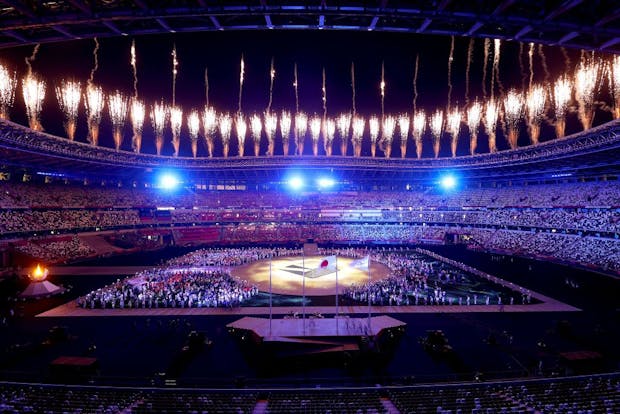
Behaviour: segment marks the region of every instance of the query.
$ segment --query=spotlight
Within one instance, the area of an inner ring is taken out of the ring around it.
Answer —
[[[179,180],[178,179],[175,175],[169,174],[165,174],[161,176],[159,180],[159,184],[160,188],[167,190],[171,190],[176,188],[179,184]]]
[[[325,189],[333,187],[335,185],[335,181],[333,179],[323,177],[325,178],[319,178],[317,181],[319,188]]]
[[[304,186],[304,182],[302,178],[300,177],[293,177],[288,181],[288,185],[294,190],[298,190],[300,189]]]
[[[457,184],[457,182],[456,178],[452,175],[444,175],[440,180],[440,184],[442,188],[446,190],[450,190],[454,188]]]

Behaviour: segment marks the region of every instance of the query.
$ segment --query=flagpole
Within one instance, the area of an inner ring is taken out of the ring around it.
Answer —
[[[271,337],[272,335],[272,258],[273,254],[270,255],[269,272],[269,333]]]
[[[367,295],[368,303],[368,330],[370,336],[371,328],[371,301],[370,294],[371,280],[370,259],[370,254],[368,254],[367,259],[368,281]]]
[[[305,250],[303,246],[302,247],[302,321],[303,333],[305,336]]]

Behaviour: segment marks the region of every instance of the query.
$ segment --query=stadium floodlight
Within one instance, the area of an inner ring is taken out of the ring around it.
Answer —
[[[442,188],[446,190],[450,190],[457,186],[457,181],[455,177],[455,176],[449,174],[444,176],[440,179],[440,184]]]
[[[167,190],[172,190],[176,188],[180,183],[179,179],[173,174],[167,173],[162,175],[161,175],[159,179],[159,184],[160,188]]]
[[[297,176],[296,176],[294,177],[293,177],[288,180],[288,184],[293,190],[297,190],[301,189],[304,185],[304,181],[301,177]]]
[[[319,178],[317,181],[319,188],[324,189],[330,188],[334,186],[335,185],[335,181],[331,178],[323,177],[324,178]]]

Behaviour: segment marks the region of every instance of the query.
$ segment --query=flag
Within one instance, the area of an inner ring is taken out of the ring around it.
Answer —
[[[351,267],[362,270],[368,270],[369,268],[369,264],[370,260],[369,255],[365,256],[365,257],[358,259],[355,260],[350,263],[350,267]]]
[[[335,269],[336,265],[336,260],[337,260],[335,255],[331,255],[333,256],[328,256],[321,259],[320,258],[319,264],[317,268],[317,270],[322,270]]]

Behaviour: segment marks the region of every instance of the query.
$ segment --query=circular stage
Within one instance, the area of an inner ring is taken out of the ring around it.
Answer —
[[[272,289],[273,293],[289,295],[302,295],[305,282],[305,295],[310,296],[321,296],[334,295],[336,291],[336,270],[337,268],[338,286],[340,294],[345,288],[355,284],[361,285],[369,281],[369,272],[372,281],[384,279],[389,275],[389,269],[385,264],[370,261],[370,272],[366,269],[355,268],[356,259],[345,257],[339,257],[331,263],[325,256],[312,256],[303,258],[300,256],[276,257],[271,262],[271,269]],[[258,286],[260,291],[269,292],[270,266],[270,260],[266,259],[233,268],[231,274]]]

